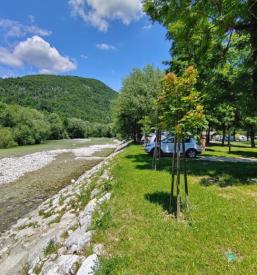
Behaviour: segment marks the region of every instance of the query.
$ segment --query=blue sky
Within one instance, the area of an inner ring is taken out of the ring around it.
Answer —
[[[169,60],[169,52],[170,42],[165,40],[165,29],[158,24],[152,25],[146,15],[142,11],[140,0],[32,0],[10,0],[1,2],[0,17],[0,77],[18,76],[27,74],[44,73],[67,75],[75,75],[99,79],[116,90],[120,90],[122,79],[135,67],[143,67],[147,64],[152,64],[156,67],[163,69],[162,61]]]

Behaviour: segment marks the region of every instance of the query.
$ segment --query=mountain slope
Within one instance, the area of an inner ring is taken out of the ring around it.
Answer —
[[[113,90],[100,81],[93,79],[84,78],[80,77],[68,76],[40,75],[35,75],[16,78],[0,79],[0,101],[10,104],[18,104],[24,106],[28,106],[42,111],[55,112],[64,117],[75,117],[92,122],[110,122],[111,118],[110,110],[111,102],[119,95]]]

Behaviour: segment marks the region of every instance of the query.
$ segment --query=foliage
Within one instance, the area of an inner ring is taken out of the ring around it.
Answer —
[[[32,76],[28,76],[15,78],[0,79],[0,101],[10,104],[17,104],[28,107],[31,107],[41,111],[58,114],[62,119],[74,117],[87,121],[94,122],[100,122],[109,123],[111,120],[111,102],[117,97],[117,93],[98,80],[79,77],[46,75],[36,75]]]
[[[59,245],[56,243],[55,242],[52,238],[48,243],[46,247],[44,249],[44,256],[47,256],[52,254],[56,254],[59,248]]]
[[[9,148],[15,146],[16,144],[14,140],[14,138],[12,130],[9,128],[0,128],[0,148]]]
[[[168,73],[164,78],[162,82],[162,91],[158,97],[157,104],[159,108],[160,118],[163,128],[168,130],[175,135],[178,139],[182,139],[188,137],[199,135],[201,131],[205,125],[205,118],[203,112],[203,106],[200,102],[200,94],[195,88],[197,80],[197,72],[192,65],[186,69],[186,70],[182,76],[178,77],[173,73]]]
[[[59,115],[55,113],[52,113],[48,115],[47,119],[50,125],[50,132],[49,139],[57,140],[60,139],[67,138],[68,135],[67,134],[64,124],[62,120],[59,116]]]
[[[86,133],[87,123],[84,121],[80,119],[76,118],[71,118],[67,120],[67,125],[66,127],[68,134],[70,138],[84,138],[86,137]]]
[[[19,145],[33,144],[37,144],[44,140],[48,137],[50,129],[49,123],[46,120],[43,114],[33,109],[29,108],[22,107],[17,105],[7,105],[0,102],[0,125],[7,128],[11,131],[15,141]]]
[[[167,36],[172,42],[171,52],[172,56],[172,60],[167,63],[172,71],[179,72],[183,71],[186,66],[193,64],[198,68],[199,78],[198,86],[200,90],[205,92],[204,99],[204,104],[206,108],[206,112],[210,125],[216,127],[213,123],[217,119],[212,111],[214,106],[224,103],[237,109],[234,125],[236,127],[248,128],[251,133],[252,146],[254,146],[254,137],[256,129],[250,124],[246,123],[246,118],[256,116],[257,110],[257,39],[257,6],[254,0],[243,1],[237,0],[230,1],[226,0],[214,1],[210,0],[204,1],[176,1],[170,0],[158,1],[144,0],[144,9],[150,15],[152,19],[157,21],[164,25],[167,29]]]
[[[114,116],[114,121],[115,127],[118,133],[119,133],[124,137],[134,138],[134,141],[139,141],[142,133],[142,121],[145,117],[154,112],[154,100],[158,93],[160,89],[160,80],[162,76],[162,72],[158,69],[154,69],[150,64],[143,69],[134,69],[130,75],[124,80],[120,95],[117,99],[114,104],[113,110]]]

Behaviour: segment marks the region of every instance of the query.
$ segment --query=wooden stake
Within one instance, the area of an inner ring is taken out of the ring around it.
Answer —
[[[177,179],[176,177],[177,185],[177,206],[176,213],[177,211],[176,216],[177,220],[179,220],[180,216],[180,140],[178,137],[178,148],[176,156],[177,154]]]
[[[185,143],[184,139],[182,143],[183,151],[183,162],[184,178],[185,191],[186,201],[186,208],[188,212],[189,209],[189,194],[188,187],[187,170],[187,163],[185,149]]]
[[[171,188],[170,197],[169,210],[171,213],[173,200],[174,194],[174,185],[176,169],[176,156],[177,140],[175,136],[174,140],[174,144],[173,153],[172,161],[171,178]]]

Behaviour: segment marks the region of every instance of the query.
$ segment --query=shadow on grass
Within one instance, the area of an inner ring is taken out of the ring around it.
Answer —
[[[241,157],[250,158],[257,158],[257,152],[251,152],[247,151],[235,150],[236,147],[232,147],[231,150],[231,154],[233,154],[237,155]],[[219,152],[221,153],[225,151],[221,151],[210,148],[206,148],[207,153],[208,152],[213,152],[215,156],[216,155],[215,153]],[[243,148],[247,148],[242,146],[241,146]],[[214,147],[213,145],[212,147]],[[227,151],[226,153],[228,153]]]
[[[248,179],[257,179],[257,163],[240,163],[218,162],[212,162],[197,160],[187,160],[188,174],[190,176],[202,177],[200,183],[204,186],[217,185],[221,187],[224,187],[236,185],[244,185],[257,184],[253,181]],[[152,159],[150,155],[144,154],[139,154],[137,155],[128,155],[127,158],[131,159],[135,164],[136,169],[145,170],[152,170]],[[160,162],[159,170],[163,171],[170,172],[171,168],[171,157],[163,157]]]
[[[257,158],[257,152],[253,152],[241,151],[238,150],[238,151],[233,150],[233,147],[231,153],[233,154],[240,155],[242,157]]]
[[[156,191],[158,192],[144,194],[146,195],[143,197],[151,203],[160,205],[163,209],[164,211],[169,213],[173,215],[175,215],[176,211],[176,199],[177,198],[173,197],[171,207],[171,209],[169,209],[170,198],[170,194],[168,192]]]

